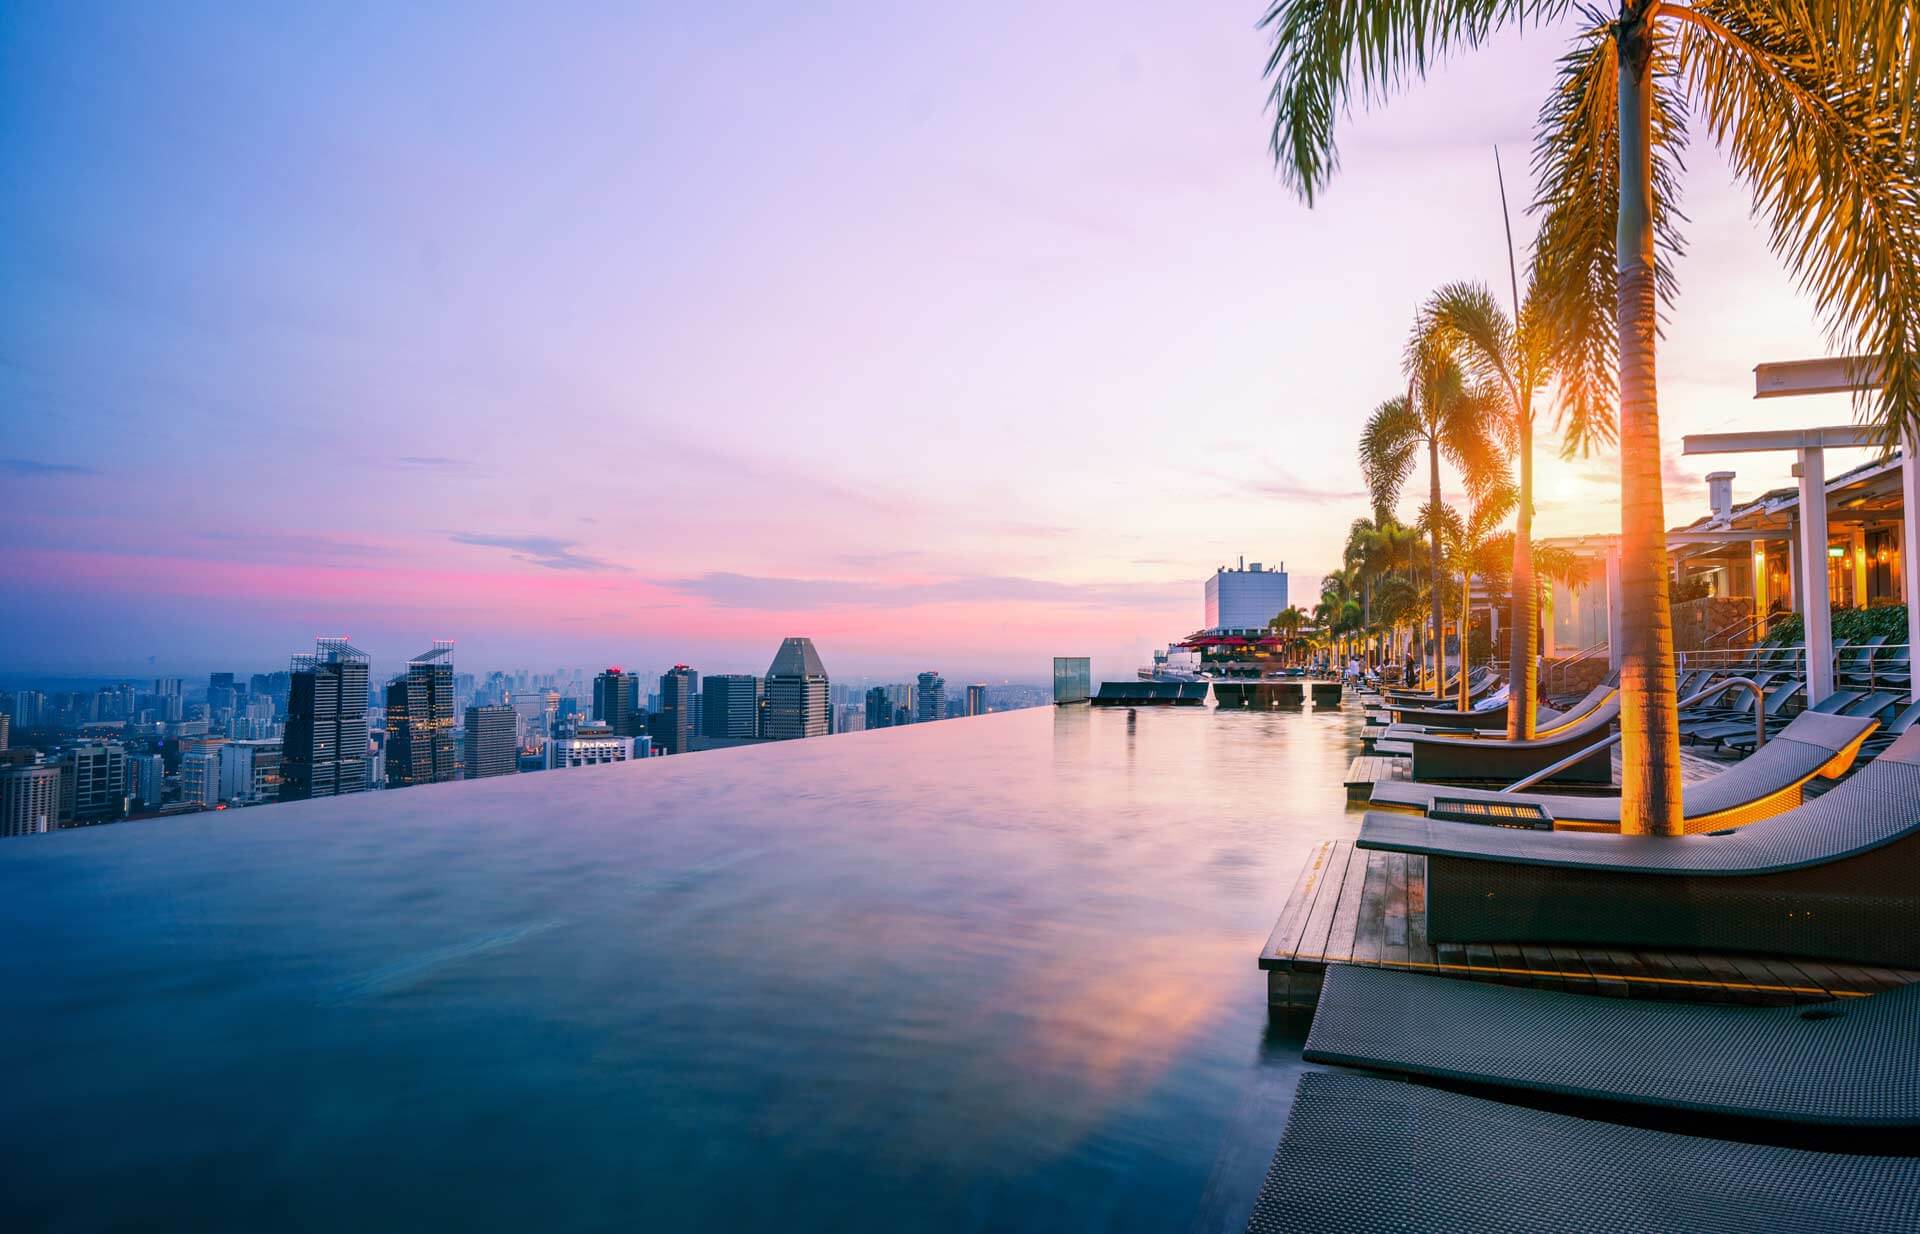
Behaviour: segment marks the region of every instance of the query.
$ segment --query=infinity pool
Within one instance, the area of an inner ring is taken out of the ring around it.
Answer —
[[[6,840],[0,860],[0,1229],[361,1230],[443,1228],[508,1230],[1077,1231],[1239,1230],[1279,1134],[1299,1052],[1268,1026],[1258,952],[1311,845],[1352,831],[1341,784],[1359,715],[1076,709],[1035,711],[801,742]]]

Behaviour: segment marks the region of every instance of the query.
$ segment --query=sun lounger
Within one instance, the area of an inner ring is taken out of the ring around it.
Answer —
[[[1688,1231],[1694,1234],[1748,1234],[1752,1231],[1845,1231],[1851,1234],[1907,1234],[1920,1227],[1920,1158],[1840,1153],[1731,1141],[1570,1116],[1400,1081],[1339,1072],[1312,1072],[1301,1077],[1288,1123],[1247,1227],[1247,1234],[1402,1234],[1413,1231],[1472,1231],[1476,1234],[1619,1234],[1624,1231]]]
[[[1517,830],[1444,822],[1398,814],[1368,813],[1357,846],[1426,855],[1428,932],[1433,941],[1579,943],[1700,950],[1749,951],[1920,967],[1920,726],[1830,791],[1794,809],[1739,828],[1676,837]]]
[[[1750,757],[1709,778],[1684,786],[1683,807],[1688,831],[1707,831],[1755,822],[1801,805],[1804,785],[1816,775],[1835,779],[1851,768],[1860,747],[1876,727],[1872,717],[1832,716],[1803,712]],[[1371,803],[1426,812],[1436,798],[1539,805],[1564,830],[1618,830],[1621,800],[1616,796],[1579,796],[1527,793],[1509,794],[1404,781],[1382,781],[1373,786]]]
[[[1510,987],[1430,975],[1336,964],[1326,973],[1304,1054],[1309,1061],[1352,1065],[1442,1079],[1745,1118],[1830,1126],[1920,1128],[1920,984],[1876,995],[1808,1006],[1754,1007],[1644,1000]]]
[[[1503,705],[1497,708],[1464,713],[1456,711],[1396,709],[1396,720],[1383,735],[1393,740],[1404,740],[1427,729],[1455,729],[1468,727],[1486,731],[1504,730],[1506,723],[1507,708]],[[1553,730],[1572,722],[1605,702],[1614,687],[1603,685],[1595,688],[1563,712],[1542,706],[1536,713],[1536,736],[1551,736]]]
[[[1411,777],[1419,781],[1494,781],[1509,784],[1599,743],[1619,713],[1618,691],[1610,691],[1605,701],[1574,720],[1562,724],[1533,740],[1519,741],[1465,735],[1413,735],[1405,743],[1412,758]],[[1604,748],[1555,774],[1553,783],[1610,784],[1612,777],[1610,751]]]
[[[1907,732],[1920,717],[1920,701],[1908,704],[1895,713],[1887,723],[1872,733],[1862,745],[1861,757],[1870,757],[1878,754]]]
[[[1755,719],[1752,707],[1752,695],[1746,694],[1748,707],[1724,718],[1715,718],[1692,722],[1682,719],[1681,730],[1683,740],[1695,743],[1717,744],[1732,738],[1744,737],[1749,748],[1755,733]],[[1792,681],[1777,686],[1765,696],[1764,711],[1769,720],[1769,730],[1777,727],[1772,723],[1804,690],[1804,682]]]

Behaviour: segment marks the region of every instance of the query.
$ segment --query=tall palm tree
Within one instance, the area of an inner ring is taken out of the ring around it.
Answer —
[[[1424,314],[1409,339],[1403,364],[1408,384],[1407,394],[1380,403],[1365,424],[1359,448],[1362,473],[1377,511],[1392,509],[1423,454],[1427,465],[1430,507],[1441,507],[1441,458],[1451,462],[1474,491],[1482,488],[1503,470],[1492,431],[1497,406],[1491,397],[1471,382],[1448,345],[1449,341]],[[1444,612],[1441,586],[1443,547],[1438,522],[1429,527],[1429,572],[1432,579],[1430,656],[1435,690],[1444,681]]]
[[[1476,496],[1468,514],[1464,518],[1451,508],[1443,510],[1439,522],[1443,531],[1447,567],[1459,580],[1459,634],[1464,671],[1471,614],[1472,583],[1475,576],[1491,576],[1494,563],[1489,560],[1502,526],[1515,509],[1517,492],[1509,483],[1493,483]],[[1469,705],[1469,690],[1465,671],[1460,674],[1458,704],[1463,711]]]
[[[1621,467],[1623,832],[1679,833],[1682,818],[1675,666],[1668,598],[1655,366],[1659,300],[1670,300],[1680,242],[1676,166],[1688,115],[1697,116],[1751,192],[1774,249],[1817,302],[1834,347],[1878,360],[1882,382],[1859,402],[1890,444],[1920,423],[1920,16],[1908,0],[1617,0],[1616,15],[1580,30],[1541,113],[1535,164],[1541,225],[1533,261],[1541,302],[1567,340],[1557,364],[1565,393],[1575,404],[1601,410],[1618,394]],[[1273,0],[1262,22],[1274,39],[1267,65],[1275,114],[1271,145],[1282,176],[1310,204],[1338,166],[1333,124],[1356,94],[1363,102],[1383,97],[1458,49],[1478,46],[1503,27],[1556,20],[1575,7],[1570,0],[1373,0]]]
[[[1538,596],[1531,557],[1533,502],[1533,445],[1542,393],[1553,375],[1554,337],[1530,285],[1522,302],[1515,277],[1518,320],[1510,318],[1484,284],[1452,283],[1437,292],[1427,308],[1437,327],[1449,335],[1462,362],[1484,387],[1499,392],[1501,428],[1514,447],[1518,472],[1510,595],[1508,736],[1513,739],[1532,739],[1538,702]],[[1611,426],[1590,403],[1563,404],[1560,423],[1567,454],[1582,452],[1610,436]]]

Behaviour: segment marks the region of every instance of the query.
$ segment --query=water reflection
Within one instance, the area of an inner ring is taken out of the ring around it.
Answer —
[[[1297,1047],[1268,1025],[1255,955],[1312,843],[1352,832],[1340,785],[1355,716],[1061,708],[816,741],[19,840],[0,849],[0,928],[35,945],[0,950],[0,1143],[11,1164],[3,1227],[353,1228],[410,1224],[478,1228],[728,1229],[773,1220],[790,1229],[1164,1229],[1186,1223],[1200,1197],[1250,1195],[1243,1162],[1277,1126],[1273,1092],[1296,1069]]]

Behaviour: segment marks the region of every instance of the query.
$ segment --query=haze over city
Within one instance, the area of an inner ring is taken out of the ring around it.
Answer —
[[[1240,554],[1289,565],[1297,595],[1312,597],[1364,502],[1353,429],[1393,389],[1407,316],[1446,279],[1507,280],[1492,148],[1502,149],[1522,259],[1532,232],[1528,146],[1562,31],[1512,32],[1342,129],[1342,172],[1311,212],[1275,182],[1252,9],[995,3],[961,10],[876,4],[816,13],[772,5],[614,13],[564,23],[509,9],[230,11],[14,6],[0,23],[0,141],[9,152],[10,190],[0,201],[0,462],[11,528],[0,553],[0,618],[10,670],[121,673],[275,666],[318,632],[344,632],[389,664],[447,636],[473,666],[675,662],[758,672],[780,637],[809,634],[840,674],[1039,675],[1050,654],[1088,654],[1114,675],[1198,624],[1199,580]],[[1811,309],[1767,250],[1720,158],[1702,143],[1685,181],[1690,247],[1661,361],[1664,434],[1848,418],[1844,396],[1782,409],[1750,400],[1753,363],[1825,352]],[[1539,533],[1611,531],[1613,457],[1541,465]],[[1702,467],[1673,456],[1666,496],[1676,520],[1703,504]],[[1738,497],[1786,482],[1785,460],[1741,462]]]

